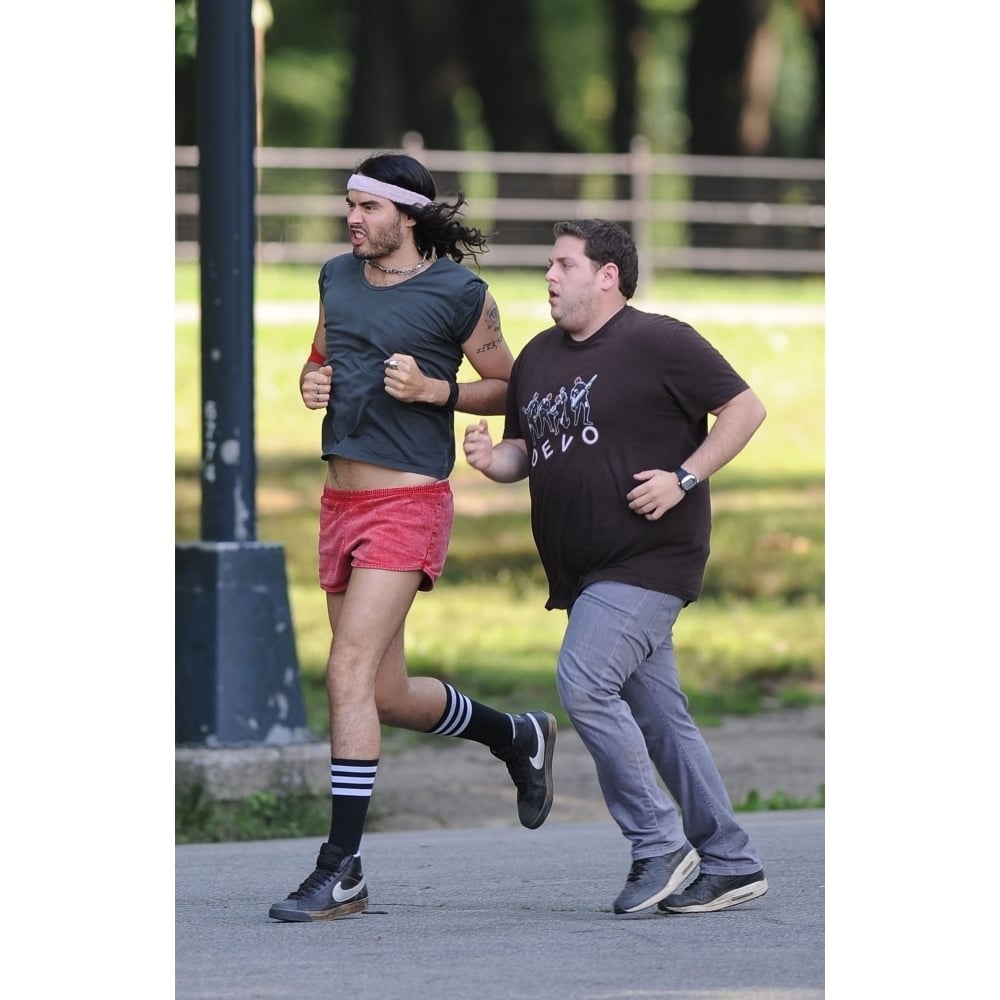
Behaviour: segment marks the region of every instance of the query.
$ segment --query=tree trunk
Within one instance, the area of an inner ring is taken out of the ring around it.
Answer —
[[[816,86],[812,125],[810,131],[810,146],[808,156],[823,158],[825,153],[825,0],[796,0],[796,4],[802,15],[813,44],[816,72]]]
[[[419,131],[427,148],[454,149],[460,146],[454,103],[455,91],[468,79],[458,29],[462,7],[459,0],[382,0],[377,4],[356,5],[351,32],[355,64],[342,145],[374,150],[400,148],[405,132]]]
[[[768,23],[772,0],[699,0],[692,12],[692,36],[688,59],[686,103],[691,125],[689,152],[696,155],[747,156],[775,155],[772,130],[774,96],[781,54],[779,42]],[[820,248],[823,237],[809,227],[728,226],[692,223],[689,230],[690,244],[696,247]],[[691,186],[691,200],[748,203],[758,202],[774,204],[817,199],[805,182],[748,178],[694,177]]]
[[[611,33],[613,76],[615,103],[612,118],[612,150],[617,153],[627,153],[637,132],[638,102],[638,73],[639,57],[648,29],[643,9],[635,0],[608,0],[606,7]],[[614,183],[615,198],[628,199],[631,193],[631,179],[625,176],[617,176]]]
[[[648,30],[641,6],[634,0],[607,0],[606,9],[611,31],[612,62],[615,102],[612,120],[612,151],[620,153],[628,152],[637,130],[638,98],[638,61],[643,37]]]
[[[482,101],[484,123],[495,151],[576,152],[576,148],[559,129],[552,113],[552,102],[547,90],[537,39],[538,35],[531,0],[506,0],[502,3],[477,4],[475,17],[465,16],[464,23],[470,77]],[[499,178],[498,197],[552,199],[576,198],[580,189],[577,177],[540,172],[531,174],[506,174]],[[551,241],[552,221],[505,220],[498,224],[498,240],[507,243],[533,243]]]
[[[741,146],[740,123],[747,97],[746,75],[748,58],[756,31],[766,19],[772,0],[699,0],[691,12],[691,40],[688,58],[686,104],[691,126],[689,152],[696,155],[740,155],[749,152]]]

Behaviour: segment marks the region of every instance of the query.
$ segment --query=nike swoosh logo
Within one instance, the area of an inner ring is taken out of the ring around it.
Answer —
[[[363,876],[359,883],[348,890],[342,889],[342,882],[338,881],[333,887],[332,892],[332,897],[334,901],[339,903],[344,902],[358,895],[365,885],[365,879]]]
[[[534,769],[542,769],[544,762],[545,740],[539,725],[533,714],[528,716],[535,729],[537,746],[535,754],[529,757],[529,761]]]

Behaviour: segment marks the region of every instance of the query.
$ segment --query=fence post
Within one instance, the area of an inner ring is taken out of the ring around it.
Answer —
[[[403,135],[401,144],[404,152],[408,155],[421,162],[423,153],[425,148],[423,138],[420,132],[413,131],[408,131]]]

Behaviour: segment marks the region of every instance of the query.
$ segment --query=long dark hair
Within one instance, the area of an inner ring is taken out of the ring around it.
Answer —
[[[460,208],[467,203],[463,193],[459,190],[454,201],[436,201],[437,193],[433,176],[419,161],[406,154],[383,152],[371,155],[358,165],[355,172],[423,195],[432,200],[430,205],[419,207],[395,203],[400,211],[415,219],[414,238],[421,255],[437,257],[447,256],[460,263],[469,255],[478,263],[478,255],[488,251],[487,241],[492,237],[477,228],[464,225],[460,220]]]

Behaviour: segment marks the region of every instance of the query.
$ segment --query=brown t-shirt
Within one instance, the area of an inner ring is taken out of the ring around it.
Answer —
[[[749,387],[720,353],[692,327],[673,318],[646,313],[627,305],[589,339],[576,343],[558,326],[534,336],[516,359],[508,389],[504,438],[522,438],[528,446],[532,531],[549,584],[548,609],[570,607],[586,585],[605,579],[672,594],[690,603],[699,597],[709,552],[712,513],[707,480],[657,521],[649,521],[629,509],[626,496],[637,484],[633,473],[650,469],[676,470],[708,435],[708,414]]]

